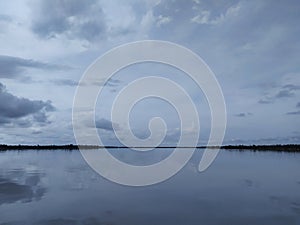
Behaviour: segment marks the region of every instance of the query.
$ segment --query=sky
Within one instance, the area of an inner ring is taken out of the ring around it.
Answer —
[[[112,48],[130,42],[144,40],[160,40],[173,42],[190,49],[201,57],[213,71],[222,89],[227,109],[227,125],[224,144],[269,144],[300,143],[300,13],[300,2],[291,0],[287,1],[256,0],[250,1],[232,1],[172,0],[168,1],[150,0],[107,1],[97,0],[56,0],[50,1],[24,0],[0,1],[0,144],[76,144],[72,126],[72,106],[76,87],[86,68],[100,56]],[[183,72],[169,66],[152,63],[130,66],[115,74],[108,84],[97,102],[96,125],[99,135],[105,144],[118,144],[110,117],[110,110],[113,100],[117,93],[131,81],[140,77],[152,75],[171,78],[187,90],[198,109],[201,128],[199,141],[199,145],[206,144],[210,129],[210,112],[205,96]],[[139,102],[130,114],[130,124],[136,137],[145,138],[149,136],[148,121],[157,116],[163,117],[168,128],[164,144],[169,146],[177,142],[180,122],[177,114],[170,104],[159,99],[149,99]],[[122,130],[122,123],[114,126]]]

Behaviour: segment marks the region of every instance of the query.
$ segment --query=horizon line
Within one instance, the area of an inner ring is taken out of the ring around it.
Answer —
[[[251,144],[221,145],[219,146],[215,145],[206,146],[208,145],[196,146],[155,146],[128,146],[106,145],[102,146],[98,145],[91,145],[63,144],[59,145],[51,144],[42,145],[38,144],[11,144],[13,145],[7,144],[0,144],[0,149],[19,149],[17,148],[26,149],[92,149],[99,148],[97,149],[106,148],[110,148],[108,149],[117,148],[122,148],[126,149],[137,148],[153,148],[151,149],[160,148],[191,148],[202,149],[206,148],[217,149],[217,148],[222,149],[253,149],[270,148],[274,149],[275,148],[289,148],[300,150],[300,144]]]

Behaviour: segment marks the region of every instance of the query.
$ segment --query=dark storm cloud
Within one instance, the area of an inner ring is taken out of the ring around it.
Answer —
[[[59,35],[65,35],[69,38],[74,39],[80,39],[90,41],[102,38],[105,32],[106,28],[104,21],[104,17],[102,9],[98,1],[94,0],[87,0],[83,1],[79,0],[54,0],[52,1],[41,1],[33,7],[33,15],[35,15],[32,21],[32,31],[40,37],[43,38],[54,38]]]
[[[26,127],[30,126],[31,121],[22,118],[32,115],[35,122],[42,123],[46,123],[47,119],[46,112],[54,111],[56,109],[52,105],[50,101],[43,101],[31,100],[24,98],[20,98],[8,92],[7,91],[4,85],[0,83],[0,124],[4,124],[13,123],[21,127]]]
[[[63,65],[59,65],[46,63],[30,59],[26,59],[22,58],[3,55],[0,55],[0,78],[13,78],[23,73],[26,68],[40,69],[49,70],[65,70],[70,69],[70,67]]]
[[[113,131],[114,129],[113,127],[113,123],[109,120],[102,118],[96,121],[96,128],[101,129],[107,130],[109,131]],[[114,123],[114,125],[118,130],[118,125],[115,125]]]
[[[234,115],[237,117],[245,117],[253,115],[253,114],[249,112],[245,113],[244,112],[240,113]]]

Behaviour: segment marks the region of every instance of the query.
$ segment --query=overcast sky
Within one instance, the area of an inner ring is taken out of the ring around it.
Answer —
[[[226,102],[228,121],[224,144],[249,144],[300,143],[300,5],[299,1],[273,1],[269,0],[235,1],[205,1],[199,0],[149,1],[131,0],[125,1],[69,0],[30,1],[0,1],[0,143],[13,144],[62,144],[75,143],[72,127],[72,104],[76,86],[86,68],[97,58],[113,47],[129,42],[148,39],[171,41],[189,48],[199,55],[209,66],[215,74],[222,88]],[[170,77],[187,89],[199,110],[201,127],[199,144],[205,144],[209,133],[209,109],[202,94],[196,89],[195,85],[177,70],[165,66],[146,64],[126,69],[115,75],[104,92],[105,100],[97,103],[96,125],[105,143],[112,144],[117,143],[113,133],[109,115],[110,104],[114,96],[130,81],[142,76],[155,75]],[[132,112],[131,124],[137,136],[146,137],[150,134],[147,129],[149,119],[154,116],[165,118],[168,129],[165,144],[176,143],[179,123],[177,114],[171,106],[160,100],[147,99],[139,103]]]

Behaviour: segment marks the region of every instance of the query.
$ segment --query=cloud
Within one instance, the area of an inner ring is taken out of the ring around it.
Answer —
[[[60,0],[48,1],[37,1],[29,0],[33,2],[18,3],[18,7],[8,1],[3,6],[3,13],[8,12],[9,16],[0,16],[0,35],[3,45],[2,54],[22,57],[48,61],[54,59],[72,63],[81,69],[74,74],[50,73],[40,67],[35,71],[36,67],[25,65],[16,60],[17,65],[7,68],[6,63],[0,66],[0,77],[15,77],[28,72],[46,72],[36,80],[33,75],[30,85],[10,82],[13,91],[18,88],[18,94],[26,91],[28,96],[35,96],[35,99],[46,99],[51,98],[61,110],[54,115],[60,118],[55,123],[43,130],[43,139],[35,135],[35,141],[56,141],[69,140],[64,135],[72,136],[72,128],[68,127],[71,116],[70,112],[63,110],[72,106],[71,97],[79,74],[90,60],[114,46],[142,39],[158,39],[170,41],[184,45],[200,55],[215,72],[226,97],[229,109],[247,109],[253,105],[253,101],[263,104],[270,103],[269,107],[252,107],[251,111],[256,115],[247,117],[247,111],[232,111],[233,125],[229,120],[228,129],[237,126],[243,130],[238,134],[248,138],[255,136],[263,137],[276,133],[276,127],[281,127],[280,132],[285,134],[297,129],[296,116],[277,116],[300,109],[287,107],[296,105],[300,92],[297,92],[299,65],[297,61],[299,54],[299,29],[297,25],[299,18],[295,5],[280,3],[272,4],[266,1],[204,1],[200,0],[188,1],[154,1],[158,3],[134,1],[81,1],[77,0],[71,1]],[[30,121],[45,121],[47,114],[33,113],[23,117],[15,118],[0,117],[0,123],[9,125],[12,120],[18,126],[30,126]],[[118,91],[129,81],[122,77],[123,83],[108,83],[107,86],[113,86],[108,91]],[[191,96],[198,104],[198,98],[188,84],[179,78],[178,83],[184,85]],[[23,129],[2,129],[11,131],[11,137],[2,137],[4,141],[14,140],[14,135]],[[235,90],[252,85],[251,89],[239,94]],[[246,133],[253,127],[260,128],[261,133],[253,132]],[[292,80],[281,80],[288,73],[296,73],[291,75]],[[257,87],[261,82],[275,85],[266,87]],[[111,130],[110,126],[98,121],[99,126]],[[22,134],[25,140],[31,140],[30,135]],[[52,90],[55,85],[59,90],[50,92],[49,83]],[[109,136],[112,132],[98,129]],[[92,40],[91,49],[85,48]],[[156,74],[155,67],[148,71]],[[145,115],[147,110],[141,109],[141,114]],[[11,73],[1,73],[4,69]],[[107,96],[115,96],[107,91]],[[198,16],[193,23],[191,20]],[[59,129],[52,129],[54,125]],[[169,124],[174,124],[173,119]]]
[[[300,115],[300,110],[295,111],[287,112],[286,115]],[[296,105],[296,108],[300,108],[300,103],[299,101]]]
[[[225,143],[228,144],[267,144],[284,144],[299,143],[300,141],[300,136],[298,135],[293,135],[291,136],[287,136],[283,137],[277,136],[279,137],[270,137],[255,139],[236,139],[226,140]]]
[[[290,112],[285,113],[288,115],[300,115],[300,110],[296,111]]]
[[[200,14],[192,18],[191,21],[192,22],[200,24],[215,24],[215,21],[211,21],[210,18],[210,12],[208,11],[203,11],[201,12],[200,13]]]
[[[263,104],[269,104],[275,102],[271,99],[260,99],[258,102],[258,103]]]
[[[288,98],[293,97],[295,96],[295,92],[299,90],[300,90],[300,86],[299,85],[289,84],[285,84],[287,85],[283,85],[276,95],[275,94],[274,98]]]
[[[237,117],[244,117],[253,115],[253,113],[247,112],[246,113],[244,112],[240,113],[234,115]]]
[[[113,125],[113,123],[109,120],[102,118],[96,121],[96,128],[105,130],[112,131],[114,130]],[[114,128],[115,127],[118,129],[119,126],[116,124],[114,124]]]
[[[4,14],[0,14],[0,22],[11,22],[12,20],[13,19],[9,16]]]
[[[258,101],[258,103],[262,104],[266,104],[273,103],[278,99],[295,97],[296,96],[296,92],[300,90],[300,86],[299,85],[289,84],[285,84],[287,85],[282,85],[279,87],[279,91],[278,88],[275,92],[275,94],[268,94],[263,97],[263,98]]]
[[[284,98],[293,97],[294,95],[294,93],[290,90],[282,90],[278,92],[275,96],[275,98]]]
[[[44,133],[40,130],[34,130],[30,133],[34,135],[40,134]]]
[[[205,10],[200,10],[199,14],[191,18],[191,22],[199,24],[216,25],[224,22],[226,19],[237,15],[240,9],[240,5],[238,4],[228,8],[225,13],[220,14],[218,17],[212,18],[211,11]]]
[[[159,27],[160,27],[169,23],[172,21],[172,18],[170,17],[159,15],[157,19],[156,25]]]
[[[300,85],[288,84],[286,85],[284,85],[283,88],[285,88],[289,90],[290,91],[300,90]]]
[[[7,91],[4,85],[0,83],[0,124],[12,124],[23,127],[26,127],[30,126],[31,122],[36,122],[41,124],[48,123],[46,112],[50,112],[55,110],[54,106],[52,105],[50,101],[32,100],[15,96]],[[33,117],[29,120],[27,120],[29,115]]]
[[[60,35],[64,35],[68,38],[73,39],[77,39],[90,41],[102,39],[106,31],[106,26],[104,22],[104,16],[103,11],[98,1],[94,0],[88,0],[84,1],[76,0],[54,0],[52,1],[40,1],[33,9],[33,13],[35,16],[32,21],[32,31],[36,34],[41,38],[54,38]]]
[[[26,59],[17,57],[2,55],[0,55],[0,78],[14,78],[18,76],[23,73],[25,69],[31,68],[35,69],[52,70],[65,70],[70,69],[70,67],[63,65],[59,65],[41,62],[30,59]]]
[[[43,112],[42,111],[35,113],[33,116],[34,120],[39,123],[48,123],[48,119],[47,115]]]
[[[68,79],[58,79],[54,80],[50,80],[50,82],[59,86],[78,86],[78,82],[74,80]]]
[[[6,33],[8,30],[9,25],[13,22],[12,18],[9,16],[4,14],[0,14],[0,34],[6,34]]]

